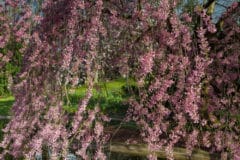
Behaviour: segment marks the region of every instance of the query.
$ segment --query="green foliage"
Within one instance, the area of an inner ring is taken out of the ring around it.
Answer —
[[[133,80],[127,81],[124,79],[120,79],[116,80],[107,82],[100,82],[94,86],[93,95],[89,102],[89,108],[93,108],[98,103],[100,107],[103,112],[106,113],[110,114],[119,113],[123,114],[126,111],[127,107],[126,102],[127,98],[131,95],[130,90],[135,87],[133,87],[135,82]],[[79,100],[84,97],[84,96],[86,92],[86,86],[82,86],[75,89],[68,89],[68,92],[65,97],[64,101],[65,103],[64,108],[67,112],[72,113],[76,111],[78,106]]]
[[[0,115],[5,115],[3,116],[8,115],[10,115],[10,111],[12,104],[13,106],[14,101],[14,97],[10,96],[6,96],[4,97],[0,97]]]
[[[10,90],[9,85],[11,85],[7,83],[11,82],[9,80],[9,78],[15,77],[16,74],[20,71],[20,67],[22,62],[22,54],[20,51],[20,50],[22,47],[23,46],[19,43],[13,40],[8,44],[7,44],[5,48],[0,48],[0,53],[3,53],[1,54],[5,55],[9,52],[12,52],[12,57],[11,57],[9,62],[8,62],[3,66],[2,67],[0,71],[0,96],[7,95],[9,95],[11,91]]]

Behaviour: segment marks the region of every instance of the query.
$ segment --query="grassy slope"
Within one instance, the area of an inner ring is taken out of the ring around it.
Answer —
[[[134,83],[131,79],[128,83],[125,79],[119,79],[117,80],[106,82],[101,82],[95,85],[93,93],[93,97],[91,99],[89,103],[89,107],[91,108],[93,107],[98,103],[103,112],[114,113],[118,112],[123,114],[126,109],[127,105],[124,105],[124,102],[128,96],[127,97],[126,93],[122,91],[123,86],[132,85],[134,85]],[[79,101],[83,98],[87,89],[88,88],[84,85],[73,89],[68,89],[68,98],[70,102],[71,103],[67,103],[67,98],[64,99],[65,103],[64,108],[67,112],[72,113],[76,111],[78,106]],[[11,106],[13,105],[14,101],[14,97],[10,95],[11,96],[0,97],[0,115],[3,116],[11,115]],[[0,130],[5,126],[7,120],[0,120]],[[0,140],[2,136],[1,131],[0,131]]]
[[[3,97],[0,97],[0,115],[9,115],[10,113],[10,109],[12,105],[14,102],[14,97],[12,96],[7,96]]]
[[[89,107],[91,108],[95,106],[98,103],[102,111],[113,112],[121,111],[122,109],[125,105],[123,104],[127,97],[128,97],[122,88],[125,86],[130,85],[134,85],[134,84],[133,80],[127,83],[125,79],[120,79],[118,80],[106,82],[101,82],[97,84],[94,86],[93,95],[89,103]],[[64,109],[68,111],[69,112],[75,112],[77,109],[79,101],[83,98],[86,92],[86,86],[82,86],[77,88],[68,90],[68,93],[69,103],[67,103],[67,97],[65,100],[65,104]]]
[[[121,102],[128,97],[123,92],[122,87],[127,85],[126,80],[122,79],[118,79],[120,80],[111,81],[104,83],[106,82],[101,82],[96,85],[95,85],[92,98],[89,105],[93,106],[98,102],[103,110],[110,109],[112,108],[110,107],[117,108],[114,106],[107,106],[108,104],[117,102],[116,105]],[[65,103],[64,107],[67,111],[72,112],[76,111],[78,104],[78,103],[84,96],[87,89],[88,88],[84,85],[73,89],[68,89],[68,95],[70,102],[67,106],[67,100],[65,97]],[[10,115],[11,106],[13,105],[14,101],[14,97],[10,95],[11,96],[8,96],[0,97],[0,115]],[[134,83],[135,82],[132,81],[128,82],[128,85],[133,85]]]

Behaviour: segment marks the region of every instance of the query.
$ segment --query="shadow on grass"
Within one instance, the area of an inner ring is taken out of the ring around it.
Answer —
[[[8,97],[0,97],[0,115],[3,116],[8,116],[10,115],[11,107],[12,106],[14,102],[14,98],[10,96]],[[0,141],[2,141],[3,137],[3,133],[2,129],[5,128],[5,127],[9,121],[8,119],[0,119]]]
[[[11,106],[13,105],[14,101],[15,100],[3,100],[5,101],[1,100],[0,101],[0,115],[5,116],[10,115]]]

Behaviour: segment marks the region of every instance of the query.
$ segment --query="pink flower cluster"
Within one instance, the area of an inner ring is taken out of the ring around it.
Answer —
[[[190,14],[183,13],[181,17],[175,12],[178,0],[162,0],[157,3],[150,1],[104,1],[62,0],[58,1],[46,0],[42,4],[40,17],[33,14],[30,6],[22,0],[18,1],[8,0],[4,4],[14,8],[22,8],[18,22],[5,15],[4,7],[0,5],[0,28],[7,31],[0,34],[0,48],[4,48],[10,39],[13,38],[24,46],[24,55],[22,69],[16,78],[17,82],[13,88],[15,99],[12,112],[13,117],[4,130],[5,136],[1,144],[4,150],[1,159],[8,153],[16,157],[24,156],[29,159],[42,152],[42,147],[50,147],[52,154],[52,159],[65,158],[70,150],[83,159],[91,159],[87,153],[92,152],[95,159],[106,159],[103,146],[108,141],[108,136],[104,134],[104,123],[110,120],[102,113],[97,105],[94,110],[87,107],[93,93],[94,80],[100,69],[106,72],[120,72],[136,80],[139,93],[134,93],[129,100],[129,107],[125,120],[133,120],[140,128],[142,140],[146,142],[151,153],[148,158],[153,160],[157,159],[155,151],[165,148],[168,159],[173,159],[173,149],[177,144],[187,147],[187,153],[190,157],[195,146],[199,146],[226,157],[226,150],[232,159],[238,160],[240,147],[239,108],[240,100],[239,77],[239,34],[240,30],[235,18],[239,13],[239,3],[234,3],[220,19],[224,22],[220,30],[215,27],[205,9],[196,8],[194,13]],[[73,84],[77,85],[80,78],[86,78],[87,90],[84,97],[80,99],[77,111],[72,115],[63,110],[63,101],[66,94],[63,89],[67,86]],[[8,62],[14,53],[0,53],[1,62]],[[86,77],[78,77],[84,69]],[[193,22],[196,17],[200,22]],[[124,64],[120,61],[124,59]]]

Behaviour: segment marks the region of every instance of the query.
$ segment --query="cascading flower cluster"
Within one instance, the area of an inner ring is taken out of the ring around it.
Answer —
[[[0,51],[0,67],[2,67],[8,62],[12,59],[14,53],[12,52],[13,48],[9,48],[8,45],[12,43],[21,43],[22,45],[21,51],[23,52],[27,47],[29,42],[30,37],[31,27],[32,25],[30,20],[33,18],[37,20],[38,15],[33,15],[31,11],[30,6],[24,1],[20,1],[16,2],[11,0],[6,0],[6,2],[0,4],[0,31],[1,29],[0,38],[0,49],[4,49],[5,50],[2,54]],[[21,18],[18,17],[21,15]]]
[[[88,102],[92,95],[93,82],[97,64],[95,60],[98,54],[98,48],[99,34],[103,34],[104,29],[100,20],[103,4],[101,0],[94,2],[86,2],[79,0],[70,1],[66,0],[57,1],[47,0],[43,2],[42,9],[43,16],[38,25],[27,35],[31,37],[24,56],[22,69],[18,77],[18,82],[14,87],[15,102],[13,106],[13,117],[4,130],[5,136],[2,145],[4,150],[2,159],[8,153],[16,157],[24,156],[28,159],[34,159],[35,155],[42,154],[42,148],[47,147],[51,152],[50,159],[57,159],[60,157],[66,157],[69,153],[71,148],[76,154],[85,159],[89,159],[87,153],[91,148],[95,144],[96,159],[105,159],[102,147],[108,137],[103,134],[103,121],[108,121],[107,117],[100,114],[100,109],[88,110],[87,107]],[[87,81],[89,88],[85,98],[81,102],[78,110],[73,118],[65,113],[63,109],[63,86],[69,83],[72,77],[72,73],[77,75],[80,63],[86,63]],[[31,16],[31,12],[27,10],[19,22],[19,26],[24,26],[29,25],[25,19]],[[17,34],[17,39],[20,38],[27,40],[26,34],[28,33],[28,29],[21,29]],[[20,5],[19,2],[16,6]]]
[[[153,160],[157,159],[155,151],[164,148],[169,159],[174,159],[173,150],[174,146],[180,145],[187,147],[187,153],[190,157],[195,146],[206,148],[212,152],[219,152],[223,158],[228,150],[232,159],[238,160],[240,156],[239,99],[240,94],[239,85],[239,27],[236,18],[239,13],[239,3],[234,3],[222,17],[223,24],[217,29],[204,8],[197,6],[192,16],[186,13],[179,15],[175,11],[178,1],[174,0],[149,1],[145,0],[121,1],[107,1],[99,0],[95,1],[73,0],[44,0],[41,11],[42,18],[33,15],[27,3],[7,0],[5,4],[12,7],[23,7],[23,16],[17,21],[15,26],[10,27],[11,18],[4,16],[4,8],[0,5],[0,28],[6,29],[5,33],[0,32],[0,48],[4,47],[13,33],[15,39],[23,44],[25,48],[22,69],[17,78],[18,82],[14,86],[15,102],[13,106],[13,118],[4,130],[5,136],[1,145],[4,149],[2,156],[8,153],[16,157],[24,156],[29,159],[33,159],[36,154],[41,154],[42,148],[47,147],[51,150],[51,159],[65,158],[70,151],[84,159],[92,159],[87,153],[93,151],[94,159],[107,159],[102,148],[108,137],[103,134],[104,127],[103,123],[110,120],[102,114],[97,105],[92,111],[86,107],[93,94],[94,80],[99,68],[109,71],[114,72],[118,69],[121,74],[131,76],[136,79],[139,92],[132,95],[129,101],[130,106],[125,119],[135,121],[140,128],[142,138],[148,145],[150,152],[148,158]],[[74,116],[69,116],[63,109],[64,85],[77,85],[79,80],[79,74],[83,69],[86,74],[86,83],[88,87],[84,98],[80,100],[78,109]],[[12,57],[0,53],[0,57],[7,59]],[[38,21],[32,25],[29,20]]]
[[[141,126],[142,139],[149,144],[149,150],[153,152],[148,159],[156,159],[155,151],[165,146],[169,159],[173,159],[172,150],[175,144],[185,144],[189,155],[191,155],[192,150],[196,145],[201,144],[215,151],[224,153],[227,148],[230,150],[233,158],[237,159],[238,155],[237,151],[239,148],[239,130],[237,126],[236,117],[239,112],[235,110],[238,106],[236,98],[230,102],[228,98],[219,100],[219,94],[224,94],[223,88],[216,91],[215,85],[218,80],[220,83],[225,80],[228,85],[221,85],[232,89],[227,93],[232,93],[233,97],[239,95],[237,80],[240,78],[236,68],[239,63],[239,53],[237,47],[237,36],[235,40],[232,36],[237,34],[239,30],[239,26],[234,25],[234,29],[231,29],[232,37],[227,36],[229,45],[224,46],[225,50],[221,50],[221,59],[216,57],[216,48],[214,38],[211,39],[207,37],[209,34],[217,36],[215,25],[211,23],[210,17],[202,7],[196,7],[194,15],[199,17],[200,21],[195,32],[190,29],[188,25],[191,21],[189,17],[186,20],[186,14],[183,14],[183,22],[173,12],[170,16],[168,12],[162,14],[168,16],[169,21],[158,21],[161,17],[154,19],[158,27],[154,29],[150,42],[143,44],[150,44],[149,47],[153,48],[154,58],[149,60],[149,51],[143,52],[141,57],[146,57],[143,61],[140,57],[138,73],[147,73],[145,74],[138,74],[140,94],[130,101],[131,106],[129,110],[127,119],[131,119]],[[227,115],[226,108],[230,108],[237,113],[230,112],[231,121],[226,122]],[[145,19],[151,19],[154,11],[149,5],[142,5],[152,9],[145,15],[149,16]],[[223,80],[218,73],[224,73],[228,75],[234,75],[234,77]],[[234,128],[233,133],[221,131],[223,126]],[[222,64],[215,64],[227,62],[229,66],[231,60],[234,67],[229,67],[227,71]],[[209,112],[210,108],[221,106],[222,111]],[[221,136],[227,138],[223,141],[216,138]],[[238,13],[236,8],[237,4],[234,3],[235,8],[234,13]],[[158,5],[166,5],[166,0]],[[230,49],[232,44],[235,46],[234,50]],[[236,24],[236,19],[231,21]],[[220,72],[215,72],[218,67]],[[149,23],[149,28],[153,29]],[[148,62],[143,64],[144,60]],[[221,70],[223,66],[225,71]],[[217,74],[218,78],[213,76]],[[226,143],[228,140],[232,143]],[[225,106],[221,105],[225,102]],[[223,58],[228,60],[223,61]],[[224,56],[223,54],[229,54]],[[219,132],[214,131],[219,130]]]

